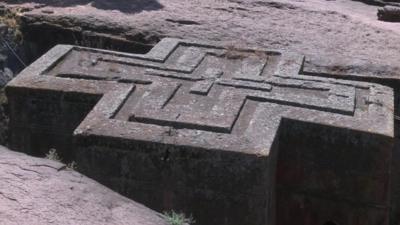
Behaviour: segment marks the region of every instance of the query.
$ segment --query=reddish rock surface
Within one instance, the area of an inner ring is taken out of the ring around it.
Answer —
[[[109,35],[113,35],[127,39],[140,36],[142,40],[154,41],[154,37],[173,37],[217,41],[230,45],[242,46],[247,45],[279,49],[287,49],[306,55],[309,59],[307,65],[311,70],[342,74],[359,74],[371,76],[390,78],[399,78],[400,24],[377,21],[377,6],[368,5],[361,2],[342,0],[331,1],[319,0],[304,1],[274,0],[265,1],[255,0],[221,0],[217,1],[209,0],[193,1],[171,0],[143,0],[127,1],[83,0],[67,1],[45,0],[5,0],[11,6],[31,8],[22,14],[26,23],[32,25],[57,26],[67,29],[84,30],[92,30]]]
[[[66,224],[93,225],[109,224],[122,225],[167,225],[159,214],[143,206],[116,193],[96,182],[70,169],[66,169],[65,165],[51,160],[31,157],[24,154],[13,152],[3,147],[0,147],[0,224],[4,225],[25,224],[23,225],[53,224],[62,225]]]

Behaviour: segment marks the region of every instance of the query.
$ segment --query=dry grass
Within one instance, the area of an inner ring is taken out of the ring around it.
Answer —
[[[4,24],[5,25],[13,30],[14,30],[14,37],[15,41],[20,43],[23,41],[23,37],[22,34],[20,30],[19,21],[19,17],[18,15],[20,11],[20,9],[16,8],[18,9],[7,9],[5,13],[1,15],[0,16],[0,24]]]
[[[17,20],[17,11],[15,10],[8,10],[2,15],[0,15],[0,23],[2,23],[11,28],[13,28],[15,29],[19,27],[19,24]]]

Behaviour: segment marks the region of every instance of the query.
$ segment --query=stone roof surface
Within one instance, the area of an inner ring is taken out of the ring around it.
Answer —
[[[54,90],[62,92],[78,92],[102,96],[101,100],[75,131],[75,135],[99,135],[177,144],[238,151],[250,151],[254,154],[267,154],[282,117],[292,119],[369,132],[393,137],[393,94],[390,88],[375,84],[313,77],[301,75],[304,60],[302,56],[288,52],[281,53],[277,51],[254,49],[231,49],[225,46],[215,46],[205,43],[193,42],[176,39],[164,39],[147,54],[129,54],[61,45],[53,49],[25,70],[15,79],[9,83],[9,87]],[[149,84],[146,90],[139,88],[139,84]],[[257,102],[263,103],[258,106],[253,105]]]

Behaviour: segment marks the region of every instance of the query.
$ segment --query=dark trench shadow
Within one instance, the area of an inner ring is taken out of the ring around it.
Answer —
[[[352,1],[357,1],[362,2],[369,5],[380,6],[390,5],[394,5],[395,6],[400,5],[400,1],[398,0],[354,0]]]
[[[164,6],[157,1],[159,0],[4,0],[5,3],[13,4],[32,3],[36,3],[44,5],[42,6],[64,7],[68,7],[80,5],[84,5],[91,4],[93,7],[104,10],[117,10],[124,13],[138,13],[144,11],[150,11],[162,9]]]

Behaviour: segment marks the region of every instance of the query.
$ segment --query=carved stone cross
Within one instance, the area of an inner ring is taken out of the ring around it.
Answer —
[[[83,172],[109,186],[157,210],[174,209],[193,213],[200,224],[292,224],[293,219],[299,221],[312,220],[316,225],[331,220],[344,224],[376,224],[387,220],[388,204],[389,161],[393,140],[393,94],[390,88],[374,84],[313,77],[301,75],[304,58],[295,54],[255,49],[239,49],[174,39],[164,39],[147,54],[141,55],[61,45],[54,48],[20,74],[7,88],[11,112],[11,145],[17,149],[30,149],[32,154],[41,154],[51,147],[61,150],[66,159],[75,159]],[[355,213],[353,217],[347,217],[350,209]]]

